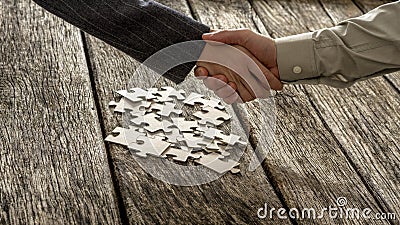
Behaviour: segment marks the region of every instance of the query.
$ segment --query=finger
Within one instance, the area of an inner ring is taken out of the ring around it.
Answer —
[[[215,91],[225,86],[227,86],[227,82],[225,82],[219,79],[211,77],[207,77],[206,79],[203,79],[203,83],[204,83],[206,87],[214,91]]]
[[[207,78],[208,74],[208,70],[206,68],[202,67],[197,67],[195,70],[195,74],[196,78],[200,79],[201,80],[205,80],[203,79]]]
[[[219,80],[225,83],[228,83],[228,79],[225,75],[219,74],[218,75],[214,75],[211,77]]]
[[[234,82],[228,82],[228,86],[229,84],[233,90],[234,89],[236,92],[238,88],[236,83]]]
[[[234,30],[225,30],[209,33],[203,34],[203,40],[207,40],[211,41],[222,42],[228,44],[236,44],[240,45],[245,46],[248,40],[253,33],[253,32],[248,29],[238,29]]]
[[[271,89],[276,90],[282,90],[283,88],[283,84],[272,72],[268,70],[267,72],[266,70],[266,77],[268,81],[270,84]]]
[[[236,93],[236,89],[235,91],[231,86],[226,84],[226,85],[215,91],[215,94],[219,97],[223,99],[227,98],[235,93]]]
[[[277,90],[281,90],[283,87],[283,85],[279,79],[267,68],[260,62],[258,60],[254,60],[255,64],[250,64],[249,69],[252,75],[256,77],[264,88],[265,93],[260,93],[261,96],[257,96],[260,97],[268,97],[268,94],[270,89]],[[262,74],[258,73],[261,69]]]
[[[239,95],[236,91],[233,95],[229,96],[228,97],[223,99],[224,102],[228,104],[239,103],[239,99],[240,99]]]
[[[264,74],[264,78],[261,78],[261,82],[263,86],[266,90],[264,91],[269,91],[270,89],[277,90],[282,90],[283,86],[283,85],[279,79],[268,69],[262,65],[259,65],[260,71],[261,69],[263,76]],[[265,83],[266,82],[268,83]]]
[[[239,93],[240,99],[242,102],[246,102],[251,101],[257,98],[259,96],[255,94],[254,89],[255,88],[251,88],[249,84],[248,84],[244,81],[240,81],[240,84],[238,84],[238,90],[237,92]],[[261,90],[257,90],[255,91],[259,91]]]
[[[222,46],[227,44],[223,42],[214,41],[210,40],[206,40],[206,43],[212,46]]]

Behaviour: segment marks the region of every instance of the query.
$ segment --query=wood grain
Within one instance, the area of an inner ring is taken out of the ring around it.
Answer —
[[[284,93],[275,97],[277,108],[277,127],[275,145],[267,154],[264,166],[271,180],[282,195],[289,208],[302,208],[311,206],[320,209],[328,205],[334,205],[337,198],[342,196],[347,198],[350,206],[359,208],[372,207],[380,212],[379,206],[347,159],[335,137],[331,133],[330,129],[325,126],[325,121],[320,119],[319,112],[314,109],[313,104],[309,99],[308,93],[299,84],[285,88]],[[242,1],[189,1],[202,22],[212,25],[212,28],[232,28],[245,27],[255,30],[266,30],[275,36],[284,36],[332,24],[330,19],[316,1],[252,1],[253,5],[256,9],[260,18],[266,25],[266,29],[254,26],[255,16],[250,6]],[[250,113],[242,116],[248,118],[252,126],[253,145],[263,145],[269,142],[265,139],[268,135],[263,129],[264,124],[261,119],[268,115],[267,107],[259,107],[255,104],[249,104],[249,109],[253,109]],[[325,224],[337,224],[338,221],[325,218],[318,222]],[[298,224],[312,224],[316,221],[308,220],[297,220]],[[351,224],[365,224],[367,220],[362,221],[352,221]],[[369,223],[382,224],[378,221],[368,221]],[[343,219],[340,223],[347,223]],[[219,16],[214,16],[217,11]]]
[[[397,145],[399,134],[398,120],[399,115],[396,109],[399,105],[399,94],[382,78],[376,78],[365,82],[361,82],[348,89],[338,89],[322,86],[304,86],[304,91],[310,98],[319,115],[323,119],[326,126],[334,135],[340,146],[367,187],[373,194],[379,205],[386,212],[398,212],[399,208],[399,162],[399,149]],[[322,8],[316,8],[311,11],[293,7],[288,3],[281,9],[291,9],[293,15],[303,15],[297,19],[298,23],[292,26],[288,21],[294,20],[286,18],[281,24],[296,33],[312,30],[331,26],[333,22],[362,14],[351,1],[329,1],[321,0]],[[314,21],[318,18],[323,17],[325,10],[333,20],[332,22],[321,23],[319,27],[315,27]],[[255,4],[262,15],[267,8],[265,3],[258,0]],[[269,17],[265,17],[263,22],[268,26]]]
[[[0,166],[0,224],[119,224],[120,220],[104,146],[101,135],[80,35],[78,30],[45,12],[30,1],[0,1]]]
[[[247,172],[246,164],[249,160],[249,154],[252,150],[248,148],[242,163],[242,173],[238,175],[226,174],[221,178],[211,183],[195,186],[184,187],[165,183],[153,177],[140,167],[136,159],[122,147],[114,145],[109,146],[118,181],[129,222],[133,224],[144,223],[202,224],[207,223],[214,224],[229,223],[236,224],[259,223],[263,222],[273,224],[290,224],[289,220],[282,220],[260,221],[257,217],[257,210],[267,203],[276,207],[283,207],[266,177],[261,167],[254,172]],[[97,94],[106,131],[111,132],[113,128],[119,125],[119,118],[111,112],[108,106],[109,101],[113,100],[114,91],[126,88],[129,82],[131,86],[144,87],[166,85],[174,85],[163,79],[157,82],[149,76],[134,76],[138,63],[124,54],[114,49],[93,37],[88,37],[88,42]],[[201,93],[205,93],[205,88],[199,81],[195,80],[192,73],[186,82],[178,87],[190,91],[195,91]],[[185,1],[160,1],[186,13],[191,13]],[[157,169],[162,172],[170,168],[168,164],[162,165],[157,164],[155,159],[150,157],[145,161],[153,163],[154,167],[149,169]],[[188,176],[187,179],[201,179],[201,177]],[[229,127],[240,126],[234,122]]]

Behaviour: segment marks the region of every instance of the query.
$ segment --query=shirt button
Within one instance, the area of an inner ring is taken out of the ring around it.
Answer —
[[[297,66],[293,67],[293,73],[298,74],[300,74],[302,72],[302,68],[300,66]]]

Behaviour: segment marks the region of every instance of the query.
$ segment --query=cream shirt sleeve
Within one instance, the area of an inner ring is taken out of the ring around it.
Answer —
[[[276,40],[278,66],[281,80],[285,83],[323,84],[339,88],[345,88],[359,81],[394,71],[400,70],[400,1],[386,4],[375,9],[359,17],[346,20],[334,27],[313,32],[281,38]]]

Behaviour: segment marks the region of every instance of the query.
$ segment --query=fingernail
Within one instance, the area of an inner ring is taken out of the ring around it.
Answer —
[[[210,32],[209,33],[205,33],[201,36],[205,37],[208,37],[212,36],[217,32]]]
[[[198,68],[196,72],[197,72],[197,75],[201,77],[205,77],[206,75],[204,69],[200,68]]]
[[[202,35],[203,40],[204,39],[211,36],[211,34],[210,33],[206,33]]]

